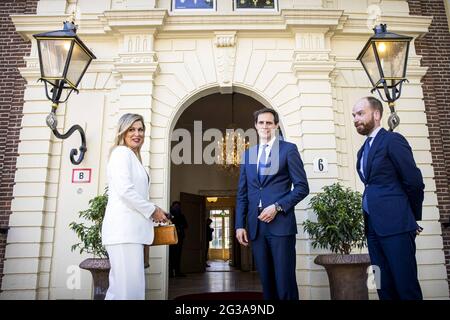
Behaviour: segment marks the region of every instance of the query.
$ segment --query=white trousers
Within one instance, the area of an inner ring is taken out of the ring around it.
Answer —
[[[116,244],[104,246],[108,253],[111,268],[109,275],[109,287],[104,300],[145,300],[145,276],[143,250],[143,244]]]

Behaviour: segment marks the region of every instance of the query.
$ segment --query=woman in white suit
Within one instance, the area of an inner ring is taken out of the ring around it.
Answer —
[[[144,300],[145,296],[144,246],[153,243],[153,223],[167,222],[166,213],[148,200],[150,179],[142,163],[140,152],[144,139],[145,126],[142,115],[128,113],[123,115],[119,121],[114,146],[110,155],[107,167],[108,193],[108,202],[102,227],[102,242],[107,250],[111,267],[109,277],[109,286],[105,300],[125,299]]]

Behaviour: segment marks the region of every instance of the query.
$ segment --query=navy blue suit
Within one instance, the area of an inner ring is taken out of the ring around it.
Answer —
[[[365,228],[368,241],[368,247],[372,265],[379,266],[381,286],[378,290],[379,298],[383,300],[388,299],[423,299],[417,276],[417,265],[415,255],[416,250],[415,241],[416,231],[419,227],[415,221],[422,220],[422,204],[424,197],[424,187],[422,175],[414,160],[411,148],[405,138],[400,134],[381,129],[375,137],[370,149],[367,160],[367,165],[363,176],[360,171],[363,147],[358,151],[357,171],[365,187],[363,197],[366,197],[368,212],[364,212]]]
[[[276,139],[273,145],[269,157],[271,163],[269,173],[259,180],[257,170],[257,164],[258,146],[254,146],[244,153],[243,162],[240,167],[240,175],[237,196],[235,229],[247,227],[255,261],[262,285],[265,299],[288,299],[293,300],[298,299],[298,291],[295,274],[296,258],[295,246],[297,227],[294,210],[295,205],[308,195],[309,189],[306,175],[301,158],[296,145]],[[260,213],[258,207],[261,200],[263,209],[277,202],[283,208],[270,223],[261,222],[257,217]]]

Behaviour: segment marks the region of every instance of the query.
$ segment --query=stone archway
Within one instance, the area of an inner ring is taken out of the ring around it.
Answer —
[[[296,44],[290,39],[275,39],[269,46],[267,39],[256,39],[252,36],[237,37],[234,32],[217,32],[214,37],[197,37],[187,42],[181,38],[168,37],[161,35],[155,39],[155,53],[158,63],[157,72],[152,80],[151,93],[150,127],[151,127],[149,161],[152,180],[151,197],[156,203],[167,209],[170,205],[170,136],[180,116],[187,107],[200,98],[215,93],[228,94],[232,92],[240,93],[252,97],[263,105],[279,112],[281,127],[285,138],[298,145],[300,152],[304,148],[302,142],[301,99],[296,72],[293,68],[292,51]],[[153,252],[155,268],[151,270],[157,279],[155,287],[166,299],[168,285],[167,278],[167,253],[155,248]],[[311,104],[308,100],[307,105]]]
[[[189,141],[193,152],[189,152],[190,162],[177,163],[178,159],[172,159],[179,154],[173,154],[175,148],[182,144],[177,134],[169,147],[171,156],[168,167],[168,194],[170,198],[169,203],[180,200],[182,204],[183,212],[188,222],[188,227],[182,250],[181,273],[188,273],[188,278],[198,277],[197,281],[203,282],[198,272],[208,272],[209,268],[205,269],[204,262],[200,262],[198,258],[199,249],[203,248],[201,232],[205,229],[204,220],[191,210],[197,197],[209,195],[219,196],[219,202],[216,206],[208,205],[205,200],[205,216],[207,217],[218,209],[220,203],[229,214],[227,230],[223,233],[229,235],[229,246],[227,245],[225,262],[228,267],[235,271],[243,270],[248,271],[255,270],[252,266],[252,255],[250,249],[246,248],[242,250],[235,239],[234,232],[234,215],[235,197],[238,181],[237,171],[234,176],[222,170],[215,164],[206,164],[203,158],[200,165],[193,154],[195,150],[195,142]],[[249,95],[236,92],[232,94],[221,94],[217,91],[206,95],[200,93],[197,99],[187,99],[186,106],[180,108],[180,115],[174,119],[172,132],[182,130],[188,130],[193,141],[203,137],[196,137],[194,121],[201,122],[201,129],[203,133],[210,129],[216,129],[222,131],[231,123],[244,131],[253,128],[253,112],[266,106]],[[171,299],[187,292],[182,290],[208,290],[208,286],[198,283],[195,288],[179,288],[179,283],[186,279],[175,279],[169,280],[168,287],[168,294]],[[215,144],[216,140],[206,140],[205,134],[202,147],[205,152],[207,145]],[[246,272],[247,276],[252,277],[254,284],[259,285],[258,277]],[[222,291],[239,291],[246,288],[234,288],[224,287]],[[183,207],[183,203],[187,198],[192,196],[189,207]],[[217,273],[215,268],[214,277],[226,276]],[[217,266],[217,260],[212,265]],[[234,114],[234,119],[230,117]],[[240,277],[245,277],[243,273]]]

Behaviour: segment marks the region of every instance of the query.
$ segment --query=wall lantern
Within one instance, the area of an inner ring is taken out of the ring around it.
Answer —
[[[395,111],[395,106],[394,101],[400,97],[403,82],[407,81],[406,76],[407,63],[409,48],[412,37],[395,34],[387,31],[386,24],[381,24],[373,29],[375,33],[367,42],[363,49],[357,58],[362,64],[368,76],[373,87],[371,92],[377,91],[383,101],[388,103],[391,113],[387,121],[391,132],[399,125],[400,120]]]
[[[56,111],[59,104],[66,102],[73,91],[78,92],[77,88],[91,61],[96,57],[76,35],[76,25],[72,22],[64,22],[64,29],[62,30],[32,35],[37,41],[41,75],[39,80],[44,82],[47,98],[52,101],[52,109],[45,121],[58,139],[65,139],[71,136],[73,132],[79,130],[81,137],[81,145],[79,149],[80,154],[77,160],[75,157],[78,153],[78,149],[71,149],[70,158],[72,164],[77,165],[81,163],[87,150],[84,130],[78,125],[74,125],[64,134],[57,132],[57,126]],[[62,98],[63,92],[65,92],[65,96]]]

